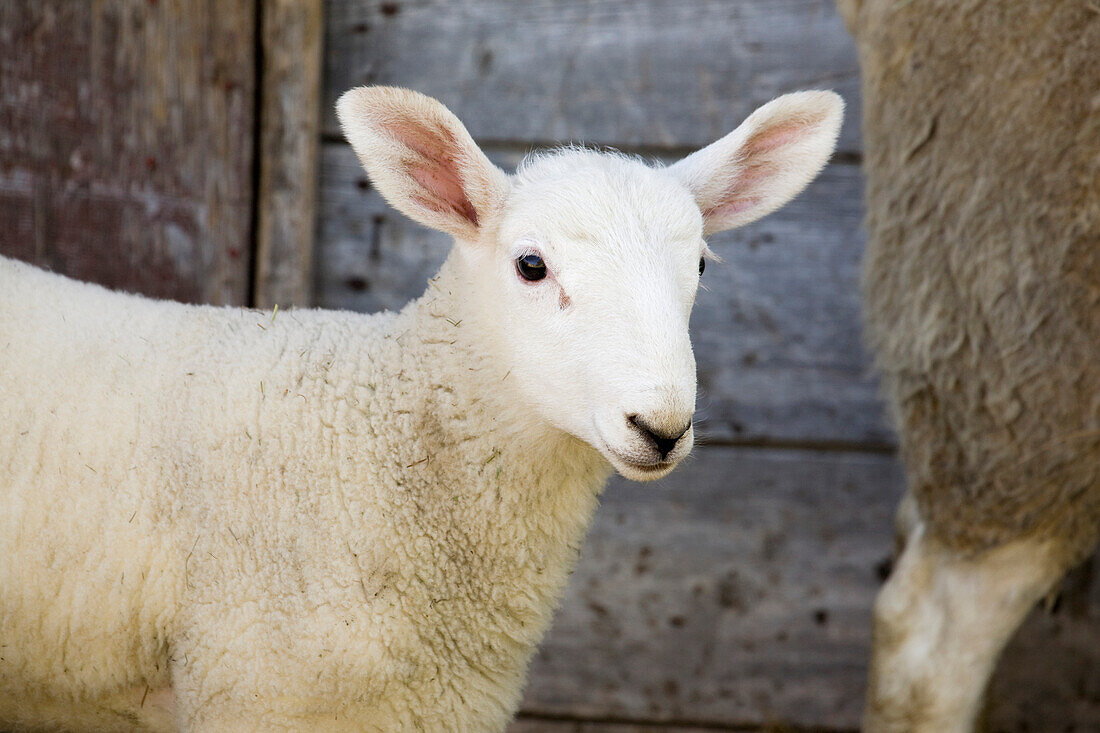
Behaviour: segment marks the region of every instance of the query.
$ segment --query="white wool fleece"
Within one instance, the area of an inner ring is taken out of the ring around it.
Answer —
[[[0,258],[0,485],[5,488],[0,527],[0,612],[0,721],[13,726],[48,719],[67,729],[125,730],[143,724],[155,729],[246,729],[257,719],[302,729],[423,730],[502,728],[518,702],[522,672],[544,630],[610,468],[597,452],[569,436],[524,419],[503,369],[472,347],[454,313],[452,293],[436,288],[398,315],[366,316],[341,312],[295,311],[272,313],[180,305],[117,294]],[[166,691],[174,686],[180,707],[171,718]]]
[[[412,218],[455,235],[455,249],[424,295],[396,315],[308,311],[272,312],[182,305],[117,294],[0,257],[0,729],[245,731],[501,731],[518,705],[526,666],[549,621],[611,468],[637,480],[666,476],[691,449],[696,376],[687,325],[706,248],[702,233],[749,221],[788,200],[826,162],[839,126],[841,101],[827,92],[793,94],[761,109],[731,136],[667,169],[580,149],[534,159],[515,177],[493,168],[458,121],[438,102],[405,90],[372,87],[345,94],[338,109],[349,138],[384,197]]]

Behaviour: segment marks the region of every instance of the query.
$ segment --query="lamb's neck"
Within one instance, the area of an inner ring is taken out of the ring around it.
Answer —
[[[471,584],[485,589],[520,585],[543,604],[552,606],[576,555],[609,472],[606,462],[592,447],[549,425],[525,404],[513,381],[506,351],[498,341],[491,314],[476,295],[477,277],[454,252],[422,297],[410,305],[393,321],[390,337],[399,347],[398,375],[388,381],[399,389],[392,402],[395,419],[402,421],[403,446],[392,446],[399,456],[398,479],[420,509],[409,518],[411,536],[431,536],[464,560],[451,578],[467,577]],[[476,542],[480,556],[472,560],[463,543]]]

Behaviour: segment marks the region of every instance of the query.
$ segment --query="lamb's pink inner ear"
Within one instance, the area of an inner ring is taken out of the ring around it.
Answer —
[[[816,126],[823,121],[823,116],[812,119],[794,120],[766,127],[750,137],[741,148],[737,173],[728,187],[723,191],[719,201],[703,212],[705,218],[721,219],[731,217],[754,208],[762,203],[764,197],[759,193],[767,187],[767,182],[780,174],[780,167],[770,154],[793,143],[799,142],[816,132]]]
[[[761,130],[748,141],[743,149],[746,156],[750,157],[767,153],[789,144],[803,139],[814,132],[817,125],[821,122],[822,118],[812,120],[796,120],[772,126]]]
[[[413,195],[413,199],[424,208],[437,213],[444,214],[453,213],[470,221],[474,226],[478,226],[478,218],[475,208],[466,196],[460,179],[453,169],[435,167],[431,168],[412,166],[409,173],[431,197]]]
[[[703,212],[704,219],[721,219],[734,216],[758,206],[762,200],[760,197],[743,197],[727,201],[714,207],[712,207]]]
[[[395,140],[416,154],[403,162],[409,174],[422,187],[424,195],[412,195],[417,204],[432,212],[443,214],[454,214],[466,219],[476,227],[479,223],[476,209],[466,194],[465,183],[462,178],[460,162],[463,156],[463,151],[451,131],[440,125],[428,130],[423,124],[404,118],[388,128]]]
[[[763,199],[759,196],[754,196],[753,192],[759,190],[760,183],[776,173],[776,166],[766,163],[751,163],[751,156],[744,166],[739,169],[734,179],[722,194],[718,202],[713,206],[704,211],[704,217],[726,217],[741,213],[758,205]]]

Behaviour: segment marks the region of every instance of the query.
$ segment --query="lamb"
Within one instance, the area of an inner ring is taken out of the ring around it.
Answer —
[[[901,556],[875,604],[872,663],[865,721],[865,731],[966,731],[976,725],[987,680],[1004,645],[1028,612],[1100,540],[1100,179],[1099,64],[1100,18],[1093,8],[1069,0],[1012,6],[986,0],[903,4],[888,0],[850,0],[841,4],[861,50],[869,236],[864,275],[866,327],[899,430],[909,489],[899,513]]]
[[[400,212],[456,238],[451,254],[422,297],[399,312],[370,315],[312,310],[268,312],[156,302],[71,281],[10,260],[0,260],[0,621],[0,727],[93,730],[234,730],[501,731],[517,706],[527,663],[545,631],[611,467],[630,479],[651,480],[666,475],[692,449],[695,372],[687,325],[707,250],[703,236],[762,217],[796,194],[822,168],[835,144],[843,103],[831,92],[800,92],[765,104],[728,136],[666,168],[623,156],[573,148],[533,157],[512,177],[491,165],[456,117],[437,101],[407,90],[374,86],[350,91],[337,103],[341,125],[379,191]]]

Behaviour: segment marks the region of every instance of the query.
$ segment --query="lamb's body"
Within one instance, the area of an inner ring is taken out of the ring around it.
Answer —
[[[395,316],[313,311],[268,313],[154,302],[81,284],[0,259],[0,496],[5,507],[0,523],[0,572],[0,636],[6,644],[0,669],[0,722],[35,721],[51,707],[68,728],[126,729],[138,717],[170,729],[173,721],[158,710],[173,666],[176,687],[196,691],[197,710],[180,710],[180,721],[229,729],[224,706],[259,705],[305,727],[348,726],[356,709],[368,711],[362,730],[500,728],[516,704],[524,666],[542,633],[606,476],[606,464],[593,449],[567,436],[531,435],[508,386],[507,367],[471,349],[478,324],[450,298],[455,267],[447,267],[426,296]],[[204,648],[226,651],[211,659]]]
[[[985,683],[1004,644],[1036,601],[1096,545],[1100,530],[1100,123],[1098,114],[1100,15],[1079,1],[1004,4],[989,1],[898,3],[891,0],[846,0],[840,3],[859,42],[863,77],[869,238],[864,283],[868,335],[899,430],[910,490],[900,516],[905,550],[877,605],[867,731],[969,731],[977,716]]]

